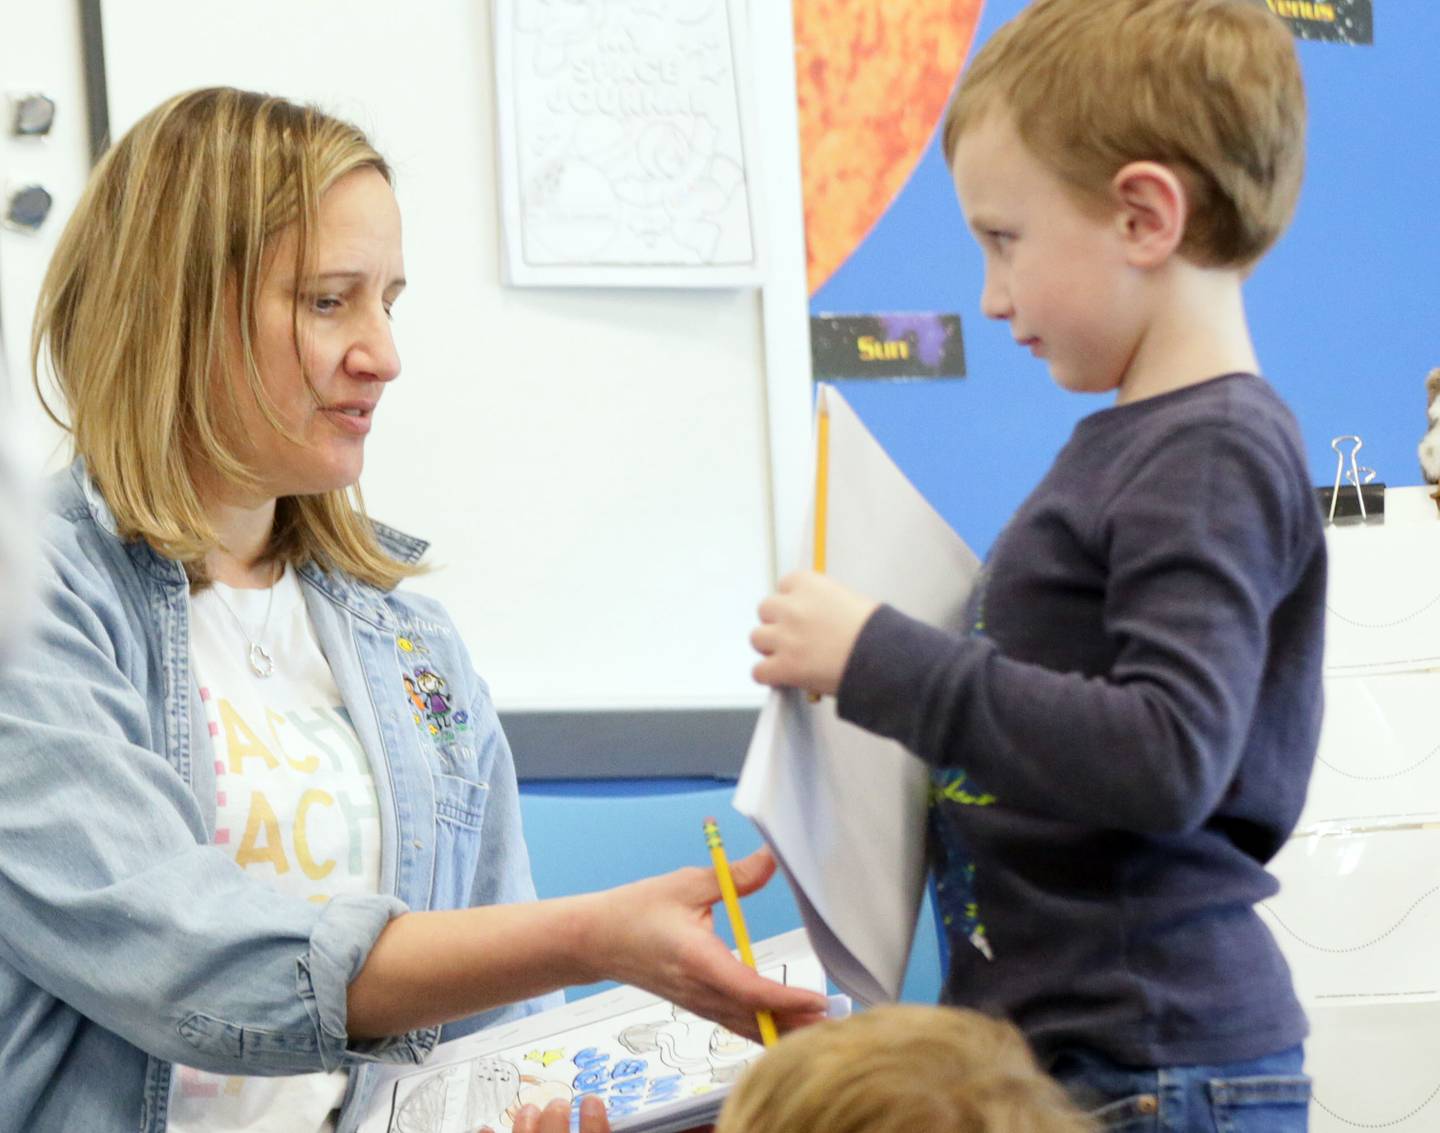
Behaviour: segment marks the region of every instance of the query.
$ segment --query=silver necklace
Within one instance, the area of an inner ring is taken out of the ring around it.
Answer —
[[[250,668],[257,677],[268,678],[274,673],[274,661],[272,655],[260,640],[266,636],[273,602],[275,589],[284,573],[283,563],[280,574],[270,586],[265,615],[258,635],[252,636],[242,621],[220,592],[218,586],[212,587],[213,594],[241,631],[242,635],[247,640],[247,660]]]

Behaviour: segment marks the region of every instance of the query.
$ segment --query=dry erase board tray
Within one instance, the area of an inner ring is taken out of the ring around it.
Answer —
[[[1440,573],[1434,566],[1440,559],[1440,516],[1426,486],[1389,489],[1385,525],[1329,526],[1325,529],[1330,560],[1327,599],[1325,670],[1327,676],[1440,669]]]
[[[1440,1032],[1440,1003],[1418,1003],[1371,1006],[1322,1005],[1308,1008],[1313,1031],[1306,1042],[1306,1070],[1315,1081],[1309,1128],[1312,1133],[1353,1133],[1357,1129],[1383,1129],[1392,1133],[1431,1133],[1440,1126],[1440,1065],[1434,1055],[1435,1035]]]
[[[1440,949],[1440,821],[1388,828],[1305,835],[1290,839],[1270,866],[1282,887],[1280,893],[1257,907],[1288,960],[1303,1004],[1333,1002],[1354,1004],[1440,1000],[1440,969],[1434,961]]]
[[[1314,770],[1299,824],[1300,831],[1338,822],[1373,825],[1382,821],[1403,821],[1440,808],[1440,732],[1434,707],[1440,703],[1440,671],[1333,677],[1325,681],[1325,711]]]

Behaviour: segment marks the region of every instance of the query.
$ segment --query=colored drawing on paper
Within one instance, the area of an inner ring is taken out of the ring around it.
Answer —
[[[485,1031],[462,1042],[466,1057],[396,1078],[386,1133],[468,1133],[486,1124],[498,1131],[510,1129],[519,1110],[528,1103],[543,1108],[558,1098],[578,1106],[582,1098],[593,1095],[604,1099],[611,1122],[723,1090],[763,1048],[693,1013],[626,987],[555,1011],[548,1030],[543,1029],[546,1015],[497,1029],[488,1043]],[[765,976],[786,983],[789,965],[761,966]]]

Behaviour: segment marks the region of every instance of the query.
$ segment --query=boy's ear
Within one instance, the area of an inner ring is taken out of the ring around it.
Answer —
[[[1184,184],[1172,170],[1162,163],[1150,161],[1136,161],[1125,165],[1115,174],[1111,184],[1118,210],[1116,219],[1132,267],[1156,267],[1166,261],[1178,248],[1183,238],[1188,214],[1188,198]]]

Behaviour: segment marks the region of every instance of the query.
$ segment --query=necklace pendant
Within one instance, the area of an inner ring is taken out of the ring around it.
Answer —
[[[274,664],[273,659],[266,649],[258,642],[251,642],[248,651],[248,661],[251,668],[257,677],[267,678],[274,673]]]

